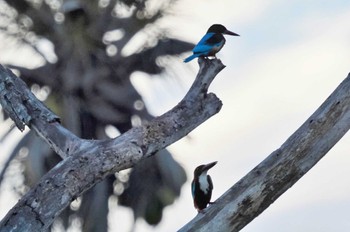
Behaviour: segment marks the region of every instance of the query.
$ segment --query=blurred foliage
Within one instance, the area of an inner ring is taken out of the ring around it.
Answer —
[[[157,26],[157,22],[166,15],[167,10],[174,4],[174,0],[157,1],[145,0],[93,0],[89,1],[77,0],[0,0],[0,32],[8,38],[16,40],[19,45],[29,46],[42,60],[42,65],[32,69],[6,64],[10,67],[19,71],[21,77],[32,89],[56,114],[60,115],[63,125],[80,137],[88,139],[107,139],[106,127],[122,133],[139,123],[154,118],[149,114],[141,97],[132,84],[130,77],[136,70],[150,74],[161,74],[165,70],[157,61],[160,57],[180,54],[191,49],[192,44],[176,39],[168,37],[166,32]],[[78,218],[81,222],[83,231],[107,231],[108,199],[112,196],[118,196],[118,203],[132,208],[135,219],[142,217],[150,224],[155,225],[161,220],[163,207],[172,203],[179,194],[186,177],[184,170],[172,157],[169,151],[165,150],[139,164],[128,174],[119,173],[110,177],[87,192],[66,210],[61,215],[57,222],[67,228]],[[60,160],[36,134],[30,131],[19,142],[7,162],[0,175],[0,183],[11,161],[19,165],[23,181],[15,187],[21,195]],[[2,120],[8,119],[5,112]]]

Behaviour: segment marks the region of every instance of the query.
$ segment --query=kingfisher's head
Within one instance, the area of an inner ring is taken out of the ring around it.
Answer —
[[[239,36],[239,35],[226,29],[226,27],[220,24],[214,24],[208,29],[207,33],[218,33],[230,35],[235,36]]]
[[[194,172],[194,177],[199,177],[201,174],[206,172],[211,168],[216,165],[217,161],[207,164],[203,165],[201,165],[196,168]]]

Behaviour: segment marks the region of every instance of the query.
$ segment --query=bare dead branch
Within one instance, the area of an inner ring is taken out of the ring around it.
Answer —
[[[4,110],[15,123],[18,128],[23,132],[25,125],[26,125],[35,131],[42,138],[48,143],[53,150],[63,158],[75,150],[76,147],[73,147],[72,144],[81,143],[86,140],[82,140],[63,127],[59,122],[59,118],[53,113],[31,93],[27,86],[21,79],[17,77],[9,70],[0,65],[0,102]]]
[[[202,214],[200,214],[178,231],[183,232],[194,231],[198,232],[211,231],[239,231],[266,209],[280,196],[302,177],[307,172],[335,145],[350,128],[350,73],[348,76],[318,109],[306,121],[294,134],[289,137],[287,141],[238,182],[225,193],[212,205]]]
[[[142,126],[133,128],[115,139],[88,141],[76,138],[67,130],[59,124],[58,118],[32,95],[23,82],[8,70],[0,66],[0,102],[11,117],[22,130],[26,124],[33,129],[42,137],[57,151],[61,152],[64,159],[42,178],[37,185],[30,190],[3,219],[0,224],[0,231],[45,231],[52,223],[56,216],[77,197],[109,175],[132,166],[142,159],[152,155],[185,136],[195,128],[221,110],[222,102],[212,93],[207,93],[208,87],[216,75],[225,67],[220,60],[210,60],[199,58],[200,70],[190,91],[180,103],[168,112]],[[67,146],[67,138],[75,139]],[[67,148],[74,147],[73,152]]]

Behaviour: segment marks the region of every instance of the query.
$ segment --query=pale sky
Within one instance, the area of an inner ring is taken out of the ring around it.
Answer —
[[[217,160],[218,164],[209,171],[214,183],[213,199],[217,198],[277,148],[310,116],[350,72],[350,1],[232,1],[197,1],[180,1],[176,19],[164,23],[168,26],[174,28],[173,33],[181,38],[186,38],[196,44],[212,23],[223,23],[229,30],[239,33],[241,37],[226,37],[226,44],[218,56],[227,67],[215,79],[210,89],[220,97],[224,104],[220,113],[206,122],[190,134],[190,139],[185,139],[171,146],[175,158],[184,165],[191,178],[194,168],[201,164]],[[349,136],[345,135],[341,141],[304,177],[242,231],[249,232],[342,231],[350,231],[350,222],[348,216],[350,208],[350,182],[344,182],[350,174]],[[181,79],[183,86],[167,85],[171,80],[152,80],[139,86],[148,86],[146,99],[149,106],[158,115],[170,108],[183,96],[198,70],[197,62],[193,61],[188,64],[180,63],[184,56],[176,64],[177,68],[182,67],[187,71],[186,80]],[[169,207],[161,224],[152,231],[174,231],[195,216],[188,182],[183,188],[183,194],[174,206]],[[159,102],[159,94],[166,101]]]
[[[350,1],[267,1],[250,0],[246,1],[228,0],[179,0],[173,11],[173,16],[163,19],[159,24],[163,27],[171,29],[170,33],[175,37],[187,39],[194,43],[198,42],[211,24],[218,23],[225,25],[228,29],[241,35],[240,37],[227,37],[226,45],[217,56],[227,67],[219,73],[210,88],[223,102],[222,110],[190,134],[190,138],[186,138],[174,144],[170,147],[175,159],[185,167],[189,180],[184,186],[180,198],[172,205],[165,209],[162,222],[156,227],[150,227],[141,221],[137,227],[137,231],[148,232],[176,231],[196,215],[190,192],[190,183],[194,168],[198,165],[218,160],[218,164],[209,171],[214,183],[213,200],[220,196],[272,152],[278,148],[319,106],[350,72]],[[345,135],[341,141],[306,175],[257,218],[241,231],[246,232],[291,232],[300,231],[335,232],[350,231],[350,221],[348,215],[350,208],[350,181],[346,181],[350,175],[350,156],[349,135]],[[189,53],[175,59],[172,68],[182,78],[139,78],[139,73],[134,75],[133,80],[144,97],[148,108],[157,116],[170,109],[183,97],[193,80],[198,70],[197,60],[186,63],[181,62]],[[119,225],[111,225],[114,231],[129,231],[132,217],[128,209],[118,207],[110,216]]]

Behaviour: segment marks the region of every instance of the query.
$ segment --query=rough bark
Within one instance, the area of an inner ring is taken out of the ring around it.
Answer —
[[[83,140],[77,137],[61,125],[58,118],[40,102],[35,97],[28,89],[25,84],[9,70],[0,65],[0,102],[4,109],[14,121],[21,131],[25,125],[37,132],[64,160],[57,165],[40,180],[38,184],[29,191],[10,211],[0,223],[0,231],[46,231],[57,215],[76,198],[84,192],[109,175],[132,166],[142,159],[152,155],[185,136],[195,128],[221,110],[222,102],[212,93],[208,93],[208,87],[216,75],[225,67],[220,60],[208,60],[199,58],[200,70],[189,92],[179,104],[169,111],[161,116],[156,118],[145,125],[133,128],[115,139],[105,140]]]
[[[294,134],[292,134],[282,146],[271,154],[225,193],[212,205],[203,212],[178,231],[183,232],[194,231],[198,232],[211,231],[239,231],[255,218],[295,183],[317,163],[342,137],[350,129],[350,74],[327,99],[304,123]]]

